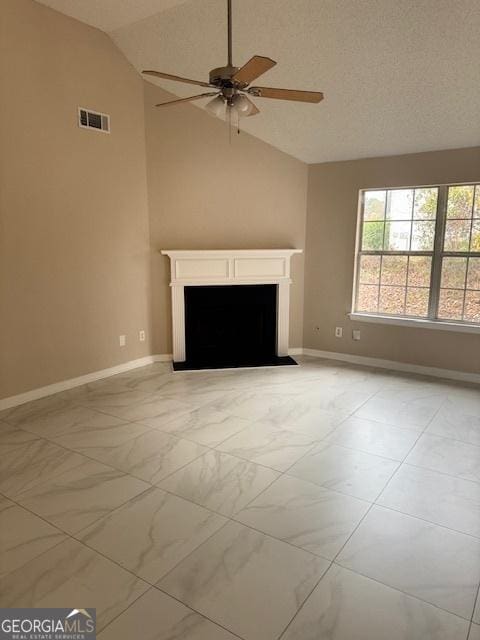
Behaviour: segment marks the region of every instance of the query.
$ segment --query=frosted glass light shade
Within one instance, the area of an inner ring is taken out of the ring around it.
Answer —
[[[221,96],[217,96],[214,98],[205,105],[206,110],[213,115],[217,117],[224,117],[225,113],[225,101]]]
[[[240,117],[248,116],[251,112],[253,107],[251,102],[245,96],[241,94],[237,94],[234,98],[232,108],[237,112]]]

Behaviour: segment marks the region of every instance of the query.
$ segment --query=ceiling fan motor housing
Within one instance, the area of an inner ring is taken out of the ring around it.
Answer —
[[[209,80],[210,84],[221,87],[226,86],[235,86],[235,84],[232,80],[233,75],[238,71],[238,67],[228,66],[220,67],[211,70],[209,74]]]

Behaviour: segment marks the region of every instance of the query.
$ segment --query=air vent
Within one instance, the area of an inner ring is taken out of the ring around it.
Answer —
[[[104,114],[87,109],[79,108],[78,111],[78,118],[79,126],[83,128],[98,130],[106,133],[110,133],[110,115]]]

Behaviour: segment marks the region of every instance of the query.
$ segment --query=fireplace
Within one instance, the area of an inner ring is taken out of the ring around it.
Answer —
[[[290,260],[293,255],[302,251],[293,249],[275,249],[271,250],[195,250],[161,251],[171,260],[172,324],[174,370],[289,364],[296,364],[288,355],[290,279]]]
[[[185,331],[186,353],[185,368],[208,368],[269,365],[277,364],[279,359],[276,353],[277,286],[270,284],[254,285],[196,286],[185,286]]]

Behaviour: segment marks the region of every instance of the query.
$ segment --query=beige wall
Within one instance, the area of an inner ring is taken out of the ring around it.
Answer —
[[[244,133],[238,135],[233,131],[230,144],[228,127],[224,122],[191,105],[181,105],[160,110],[152,106],[170,96],[149,83],[145,83],[145,106],[149,202],[152,255],[153,319],[154,352],[171,353],[169,269],[168,259],[159,255],[158,249],[299,248],[304,249],[306,215],[307,165]],[[302,346],[303,318],[303,255],[292,258],[293,276],[291,314],[290,347]]]
[[[352,322],[347,318],[351,306],[358,196],[360,189],[378,187],[393,187],[480,180],[480,147],[466,149],[311,165],[309,170],[306,265],[305,274],[305,312],[304,347],[339,352],[477,373],[480,369],[480,335]],[[344,326],[344,338],[339,340],[334,337],[335,326]],[[353,328],[361,329],[361,340],[355,343],[351,337]]]
[[[149,329],[148,213],[147,209],[142,80],[105,34],[29,0],[0,0],[0,92],[0,398],[137,358],[150,352],[149,344],[138,342],[138,329]],[[78,105],[111,114],[111,135],[80,129],[76,121]],[[124,349],[119,347],[118,335],[127,333],[128,343]]]

